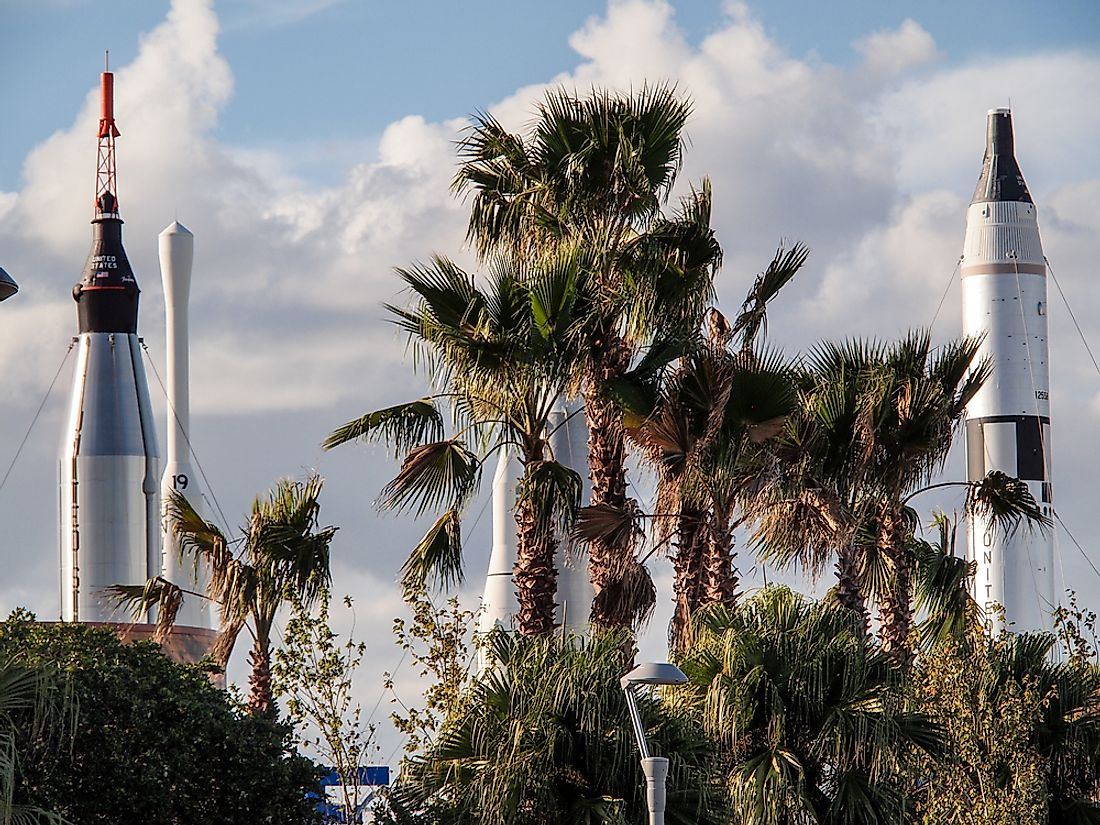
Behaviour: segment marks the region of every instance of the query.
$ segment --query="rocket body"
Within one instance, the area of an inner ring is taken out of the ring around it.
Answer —
[[[501,448],[492,488],[493,542],[477,631],[483,635],[496,627],[512,631],[519,608],[513,576],[517,550],[515,511],[518,480],[524,470],[512,446]],[[565,534],[560,536],[554,565],[557,571],[556,622],[567,630],[579,634],[587,634],[593,591],[586,567],[571,537]],[[582,504],[587,503],[590,495],[587,467],[587,426],[583,408],[578,404],[565,403],[551,413],[549,420],[549,443],[555,460],[577,471],[582,479]],[[479,658],[479,669],[484,670],[489,664],[484,652]]]
[[[519,610],[513,578],[517,550],[516,527],[513,515],[516,499],[516,487],[521,468],[520,462],[513,454],[514,448],[507,444],[500,449],[497,467],[493,478],[492,495],[492,522],[493,536],[491,552],[478,622],[478,633],[484,635],[498,627],[507,631],[514,630],[514,619]],[[488,667],[490,660],[483,648],[478,658],[478,667],[481,672]]]
[[[961,268],[964,335],[984,337],[977,359],[990,358],[993,368],[992,375],[966,408],[967,479],[975,483],[995,469],[1024,481],[1047,517],[1054,517],[1050,465],[1051,447],[1047,321],[1046,265],[1038,228],[1036,208],[1014,157],[1011,113],[1006,108],[989,111],[986,151],[978,186],[968,211]],[[1022,526],[1009,536],[995,529],[989,518],[974,517],[968,527],[968,557],[977,564],[972,594],[990,618],[993,605],[1004,607],[1004,621],[1012,631],[1050,630],[1055,606],[1052,531]]]
[[[73,291],[78,307],[77,357],[68,421],[63,438],[60,461],[61,589],[62,617],[67,621],[117,621],[130,619],[126,611],[111,607],[102,590],[114,584],[139,584],[161,572],[159,485],[159,457],[149,393],[137,333],[138,287],[122,244],[120,218],[111,192],[98,198],[92,246],[82,278]]]
[[[166,365],[168,418],[165,467],[161,483],[163,522],[163,574],[166,579],[193,593],[206,593],[209,572],[201,561],[196,565],[193,559],[181,560],[180,544],[168,518],[171,495],[177,493],[185,496],[192,507],[202,516],[204,503],[200,483],[191,463],[189,412],[189,389],[188,308],[193,258],[194,236],[188,229],[175,221],[158,235],[159,256],[166,307]],[[179,625],[206,628],[212,628],[209,603],[206,599],[187,595],[176,618]]]
[[[556,566],[558,572],[556,621],[567,630],[582,635],[587,633],[594,592],[578,542],[566,533],[559,536]],[[551,433],[550,442],[555,460],[579,473],[582,481],[581,505],[589,504],[591,495],[591,484],[588,471],[587,448],[588,430],[583,405],[578,402],[565,402],[550,418]]]

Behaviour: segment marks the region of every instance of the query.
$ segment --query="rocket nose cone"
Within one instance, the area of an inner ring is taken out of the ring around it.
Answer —
[[[987,114],[987,143],[986,150],[987,154],[1005,155],[1010,156],[1014,155],[1014,147],[1013,130],[1011,110],[1004,108],[991,109]]]
[[[165,236],[180,235],[193,236],[193,233],[183,225],[177,221],[173,221],[170,225],[165,228],[160,234],[160,236]]]
[[[1007,107],[988,110],[986,143],[982,169],[971,203],[994,202],[1019,202],[1034,203],[1014,155],[1014,143],[1012,113]]]

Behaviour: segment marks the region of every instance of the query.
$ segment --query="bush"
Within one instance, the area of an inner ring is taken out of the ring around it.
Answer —
[[[173,663],[151,642],[122,645],[112,631],[83,625],[37,623],[29,613],[16,611],[0,628],[0,656],[17,656],[27,664],[52,663],[68,677],[76,714],[72,734],[58,742],[29,734],[29,725],[17,736],[19,755],[15,801],[53,811],[80,825],[138,822],[148,825],[184,823],[301,823],[317,821],[306,792],[317,789],[319,772],[311,762],[292,751],[289,726],[247,714],[222,691],[210,684],[206,667]]]

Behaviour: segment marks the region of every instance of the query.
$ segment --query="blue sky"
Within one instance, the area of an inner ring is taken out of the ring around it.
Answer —
[[[231,529],[256,495],[278,478],[316,468],[327,477],[322,519],[342,526],[333,549],[337,589],[357,598],[360,625],[374,634],[362,694],[370,708],[381,676],[399,658],[385,631],[402,607],[393,581],[421,526],[378,514],[369,506],[395,467],[380,450],[350,448],[325,454],[318,446],[329,430],[360,413],[424,393],[380,304],[404,301],[391,270],[438,251],[469,260],[463,241],[466,211],[448,192],[465,115],[486,108],[518,130],[548,86],[635,88],[646,82],[672,81],[696,102],[681,189],[709,174],[715,187],[715,227],[726,253],[717,296],[734,308],[782,238],[805,241],[813,250],[808,266],[773,307],[772,340],[791,353],[824,337],[890,336],[930,324],[938,341],[959,335],[961,322],[954,268],[961,249],[964,214],[981,165],[986,109],[1013,102],[1019,161],[1038,205],[1045,250],[1094,351],[1100,350],[1100,292],[1094,288],[1100,233],[1100,106],[1100,7],[1093,1],[898,4],[873,1],[824,3],[625,0],[605,2],[373,2],[317,0],[158,1],[0,0],[0,53],[5,121],[0,137],[0,262],[23,288],[0,312],[0,473],[5,472],[60,365],[60,376],[0,497],[0,570],[0,615],[21,604],[48,618],[57,614],[56,460],[72,368],[64,354],[77,325],[70,292],[87,254],[95,152],[96,95],[105,47],[116,72],[120,193],[128,253],[143,291],[140,326],[153,365],[163,376],[164,324],[155,235],[176,217],[196,234],[191,320],[192,442]],[[1100,378],[1053,289],[1050,304],[1055,497],[1061,516],[1095,558],[1100,526],[1093,493],[1100,414]],[[489,549],[481,499],[472,507],[463,598],[475,605]],[[1100,606],[1100,580],[1064,535],[1058,543],[1058,578]],[[652,569],[661,589],[659,610],[642,643],[644,654],[660,658],[669,609],[669,564],[659,558]],[[760,572],[742,548],[745,589],[760,583]],[[398,687],[412,700],[416,680],[401,677]],[[150,381],[160,422],[165,414],[151,370]],[[944,475],[960,478],[963,464],[955,456]],[[387,750],[400,740],[384,730]]]
[[[306,135],[333,145],[375,140],[387,124],[409,113],[435,120],[459,117],[524,85],[542,82],[568,67],[574,57],[568,36],[604,9],[604,3],[591,1],[502,3],[495,0],[380,2],[376,0],[227,0],[216,5],[224,27],[219,46],[234,70],[234,103],[220,118],[217,133],[224,140],[245,144],[290,146]],[[8,75],[4,96],[7,111],[20,114],[0,138],[0,189],[14,189],[24,153],[65,123],[86,92],[89,78],[101,69],[103,49],[111,49],[118,67],[136,56],[139,36],[163,18],[169,3],[159,0],[114,0],[108,4],[69,0],[0,0],[4,24],[0,39],[0,65]],[[769,35],[790,54],[844,66],[859,59],[851,44],[871,31],[892,29],[912,15],[932,34],[947,60],[957,62],[982,54],[1000,57],[1039,50],[1094,48],[1100,41],[1100,5],[1090,0],[1063,0],[1040,7],[1031,0],[998,1],[993,12],[988,4],[931,0],[917,4],[859,0],[832,3],[779,0],[751,5]],[[692,43],[721,27],[724,18],[721,3],[708,0],[676,3],[675,23]],[[331,179],[333,168],[307,163],[315,174]]]

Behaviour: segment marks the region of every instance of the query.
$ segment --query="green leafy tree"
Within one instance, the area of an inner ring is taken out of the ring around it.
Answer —
[[[361,707],[352,700],[353,679],[366,649],[365,643],[354,641],[354,627],[345,641],[341,641],[329,624],[330,591],[323,589],[318,596],[315,615],[297,599],[291,598],[293,613],[286,625],[281,647],[275,650],[272,671],[274,696],[284,699],[289,721],[299,731],[300,741],[335,771],[339,779],[343,807],[346,812],[361,812],[370,791],[358,782],[358,768],[366,764],[378,748],[374,744],[375,726],[361,724]],[[352,606],[351,598],[345,595],[344,604],[350,610]]]
[[[694,641],[680,661],[692,684],[677,690],[678,698],[701,717],[707,732],[721,742],[727,757],[725,777],[736,822],[752,825],[893,823],[904,820],[908,806],[900,773],[907,753],[914,747],[934,749],[938,741],[935,727],[927,716],[907,708],[902,669],[866,640],[859,615],[829,601],[814,603],[783,587],[769,587],[731,611],[717,604],[699,613]]]
[[[440,727],[460,706],[474,660],[469,642],[474,613],[463,608],[455,596],[438,606],[424,590],[406,594],[406,601],[412,612],[411,622],[399,617],[394,620],[393,633],[398,645],[410,659],[425,687],[422,693],[424,704],[420,707],[402,702],[394,691],[394,675],[386,673],[384,687],[391,692],[391,701],[401,707],[390,715],[396,729],[406,736],[405,753],[418,753],[431,746]]]
[[[265,498],[255,499],[248,522],[240,529],[240,540],[230,541],[217,525],[202,518],[184,496],[174,492],[169,507],[169,521],[180,541],[182,554],[206,565],[210,575],[206,597],[219,606],[222,624],[210,656],[224,669],[242,629],[252,636],[249,707],[260,716],[274,714],[271,680],[272,631],[278,610],[295,598],[304,606],[311,606],[330,582],[329,547],[337,528],[319,526],[320,494],[324,480],[313,474],[305,482],[281,479]],[[143,585],[117,585],[108,590],[118,602],[130,605],[136,618],[157,607],[157,641],[167,637],[185,598],[202,598],[201,594],[185,593],[178,585],[157,577]]]
[[[1074,659],[1058,662],[1053,660],[1054,637],[1047,634],[1003,634],[992,639],[979,631],[940,646],[919,660],[914,690],[921,707],[936,719],[946,733],[946,749],[937,759],[920,761],[916,773],[915,790],[923,823],[998,825],[1002,823],[1100,823],[1100,669],[1088,662]]]
[[[417,816],[434,823],[494,822],[502,825],[642,822],[646,815],[644,780],[619,678],[630,666],[623,649],[630,637],[622,632],[594,635],[591,639],[519,637],[496,631],[491,637],[493,667],[470,684],[429,749],[405,762],[393,795],[396,821],[413,821]],[[678,824],[725,822],[721,787],[713,780],[713,745],[691,719],[666,711],[657,701],[642,701],[641,710],[653,751],[670,757],[667,820]]]
[[[27,705],[10,709],[15,726],[16,778],[14,802],[46,809],[78,825],[116,825],[123,822],[168,825],[255,823],[309,823],[317,820],[304,794],[317,788],[318,770],[294,751],[290,727],[246,712],[210,682],[210,668],[172,663],[154,643],[122,644],[113,631],[81,624],[36,623],[25,614],[14,615],[0,626],[0,661],[18,655],[29,667],[53,666],[67,681],[76,713],[69,732],[61,739],[46,736],[33,724],[34,707]]]
[[[455,191],[472,197],[468,236],[483,257],[503,249],[527,257],[562,245],[585,250],[591,262],[591,303],[578,326],[591,477],[591,517],[584,524],[595,596],[590,618],[598,627],[626,627],[653,608],[654,591],[647,572],[636,556],[638,505],[627,495],[623,409],[610,387],[629,373],[646,351],[663,352],[665,342],[688,341],[698,328],[722,253],[710,227],[711,197],[709,182],[684,199],[671,217],[662,211],[682,165],[683,131],[691,106],[668,87],[648,87],[627,96],[597,90],[581,99],[561,89],[547,93],[527,134],[510,134],[490,114],[479,115],[460,147],[463,160],[454,182]]]

